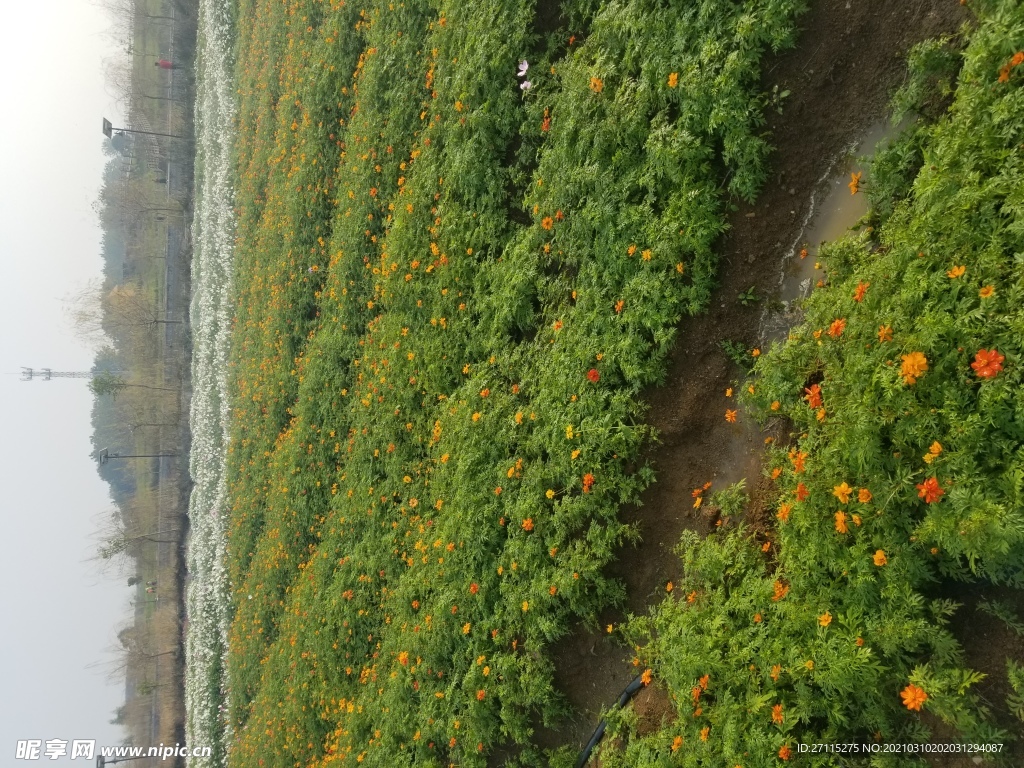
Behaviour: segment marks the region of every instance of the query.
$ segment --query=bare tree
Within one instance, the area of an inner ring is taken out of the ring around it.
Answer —
[[[114,508],[101,516],[96,559],[103,567],[123,571],[131,559],[137,555],[143,544],[177,544],[180,539],[180,528],[166,528],[162,530],[147,530],[140,525],[137,515],[130,510],[123,513],[120,509]]]

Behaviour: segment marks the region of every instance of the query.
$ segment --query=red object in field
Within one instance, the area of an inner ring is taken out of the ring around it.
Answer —
[[[161,59],[156,62],[159,67],[163,69],[172,69],[174,65],[172,62],[164,59]]]

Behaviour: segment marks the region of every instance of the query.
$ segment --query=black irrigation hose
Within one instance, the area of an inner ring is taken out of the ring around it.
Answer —
[[[584,768],[591,756],[594,749],[604,736],[607,724],[606,720],[602,719],[599,723],[587,744],[577,760],[574,768]],[[625,706],[644,685],[640,675],[637,675],[626,687],[615,704],[619,708]]]

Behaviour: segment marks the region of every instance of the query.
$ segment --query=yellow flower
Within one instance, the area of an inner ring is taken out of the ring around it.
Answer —
[[[830,612],[826,611],[825,613],[818,617],[818,622],[819,626],[824,627],[829,626],[832,621],[832,616]]]
[[[527,612],[529,608],[529,602],[524,600],[522,603],[522,610],[523,612]]]
[[[979,291],[979,296],[984,299],[992,297],[996,293],[993,285],[989,285],[982,287]]]
[[[552,489],[548,489],[545,494],[546,498],[551,499],[553,499],[555,495],[555,491]]]
[[[965,274],[966,270],[966,265],[956,265],[946,272],[947,276],[951,279],[956,279],[961,277]]]
[[[853,491],[853,489],[845,481],[840,485],[835,486],[833,490],[833,495],[843,504],[847,504]]]
[[[910,354],[901,356],[902,361],[901,372],[904,382],[908,385],[913,385],[924,373],[928,368],[927,358],[920,352],[911,352]]]
[[[668,78],[668,87],[672,88],[676,88],[678,84],[678,72],[671,72]]]

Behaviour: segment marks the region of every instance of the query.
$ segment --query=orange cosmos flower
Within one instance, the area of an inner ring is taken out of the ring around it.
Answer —
[[[773,681],[777,681],[780,675],[782,670],[781,665],[776,664],[772,666],[771,670],[770,675]]]
[[[805,501],[809,496],[809,491],[805,485],[801,481],[798,485],[796,489],[796,497],[797,501]]]
[[[789,518],[791,510],[791,505],[787,504],[782,504],[777,513],[777,518],[782,522],[786,522]]]
[[[1024,62],[1024,52],[1019,51],[1011,58],[1010,63],[1010,67],[1015,67],[1019,65]]]
[[[842,504],[847,504],[852,493],[853,489],[844,481],[843,483],[834,487],[833,494]]]
[[[702,728],[699,735],[701,740],[706,742],[708,740],[710,728],[706,726]]]
[[[735,423],[737,419],[737,410],[729,410],[727,409],[725,413],[725,420],[730,423]]]
[[[469,590],[472,594],[477,594],[479,591],[479,586],[478,584],[474,582],[475,583],[471,583]]]
[[[793,466],[794,473],[799,474],[805,472],[805,461],[808,456],[807,452],[798,452],[794,450],[790,452],[789,457]]]
[[[596,481],[596,479],[594,475],[590,473],[586,473],[582,478],[583,488],[584,493],[589,493]]]
[[[668,87],[672,88],[676,88],[678,83],[678,72],[671,72],[668,78]]]
[[[879,327],[878,336],[879,342],[885,342],[892,341],[893,337],[893,333],[891,327],[887,325]]]
[[[835,520],[835,530],[841,534],[844,534],[848,533],[848,527],[846,521],[847,517],[845,512],[841,511],[837,511],[834,516]]]
[[[851,195],[856,194],[859,190],[859,186],[862,175],[861,171],[855,173],[851,173],[851,179],[848,185],[849,190],[850,188]]]
[[[641,675],[641,682],[646,686],[650,684],[653,678],[653,673],[651,669],[647,668]]]
[[[995,349],[990,350],[980,349],[976,354],[974,362],[971,363],[971,367],[975,372],[979,379],[986,379],[995,377],[1002,369],[1002,364],[1005,358]]]
[[[671,745],[671,750],[674,752],[681,748],[683,741],[682,736],[675,736]]]
[[[901,356],[902,361],[901,370],[901,374],[905,383],[909,385],[915,384],[918,378],[921,377],[928,368],[927,358],[920,352],[911,352],[910,354]]]
[[[619,299],[614,306],[614,310],[617,314],[621,312],[624,306],[624,300]]]
[[[828,331],[828,335],[833,338],[838,338],[844,331],[846,324],[846,320],[841,318],[835,320],[831,323]]]
[[[982,287],[979,291],[979,296],[984,299],[989,298],[995,294],[994,286],[989,285]]]
[[[961,277],[965,274],[966,270],[966,265],[955,265],[946,272],[947,276],[951,279],[957,279]]]
[[[1008,82],[1011,68],[1008,63],[999,69],[998,83],[1003,83]]]
[[[825,613],[818,617],[818,622],[819,626],[824,627],[829,626],[832,621],[832,616],[830,612],[826,611]]]
[[[780,749],[778,753],[779,758],[784,761],[788,761],[792,753],[790,747],[787,745],[783,745]]]
[[[773,411],[777,411],[780,409],[781,405],[780,401],[776,400],[771,403],[770,408]]]
[[[593,383],[599,382],[600,378],[600,373],[595,369],[590,369],[587,374],[587,379]]]
[[[858,492],[858,501],[861,503],[867,503],[871,501],[873,497],[870,491],[866,488],[861,488]]]
[[[789,585],[779,581],[775,581],[773,585],[773,594],[772,601],[777,602],[785,597],[789,590]]]
[[[590,78],[589,86],[591,90],[595,93],[600,93],[603,89],[603,82],[599,77],[595,77]]]
[[[534,522],[533,524],[532,518],[526,518],[522,523],[522,528],[526,531],[532,531],[534,527]]]
[[[879,567],[887,565],[887,557],[883,549],[878,549],[874,555],[872,559],[874,564]]]
[[[782,724],[784,720],[783,707],[781,703],[773,705],[772,709],[771,718],[773,723],[778,724]]]
[[[553,225],[553,221],[552,217],[548,216],[543,218],[541,222],[542,229],[548,230],[552,229]]]
[[[815,409],[822,407],[822,401],[820,385],[814,383],[811,387],[805,388],[805,394],[804,398],[807,402],[810,408]]]
[[[859,282],[854,294],[853,297],[856,302],[861,302],[866,294],[867,290],[871,283]]]
[[[937,501],[945,492],[940,486],[936,478],[932,477],[927,479],[922,483],[915,486],[919,493],[919,498],[924,499],[925,503],[931,504]]]
[[[901,691],[904,706],[910,710],[915,711],[920,711],[923,705],[928,699],[927,693],[921,688],[913,684],[909,684],[906,688]]]

